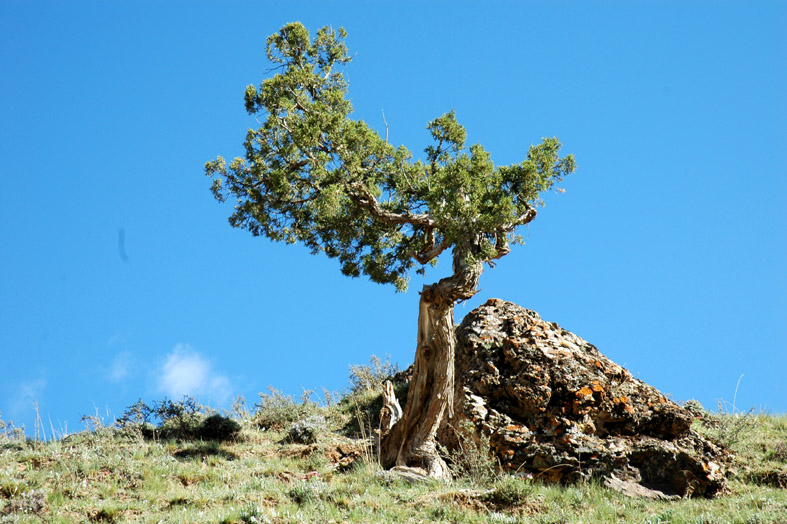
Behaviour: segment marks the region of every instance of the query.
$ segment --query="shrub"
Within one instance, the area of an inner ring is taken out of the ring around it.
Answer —
[[[198,437],[199,433],[199,429],[205,417],[203,411],[205,408],[201,405],[192,397],[185,397],[180,401],[175,402],[165,399],[160,402],[154,402],[155,414],[162,421],[157,431],[159,438],[164,438],[187,439]]]
[[[495,482],[492,490],[484,495],[484,499],[498,506],[509,507],[524,504],[533,489],[532,483],[524,478],[506,475]]]
[[[299,504],[304,504],[318,501],[327,490],[327,485],[324,481],[317,479],[313,479],[309,480],[298,480],[289,491],[288,494],[292,500]]]
[[[382,393],[382,385],[376,389],[360,390],[345,396],[338,404],[338,410],[344,417],[342,433],[353,438],[368,438],[372,432],[379,428],[379,416],[383,406]],[[401,406],[405,406],[410,383],[402,379],[393,381],[396,396]],[[391,377],[395,379],[401,376],[401,372],[397,377]]]
[[[159,401],[154,401],[152,407],[140,399],[126,410],[116,423],[119,428],[126,429],[139,429],[143,437],[150,439],[156,438],[189,440],[194,439],[216,440],[220,441],[229,440],[238,434],[241,428],[237,422],[228,417],[215,413],[211,413],[209,409],[199,403],[192,397],[185,397],[180,401],[173,401],[166,399]],[[158,422],[157,426],[152,422]]]
[[[1,418],[2,413],[0,413],[0,444],[2,444],[14,441],[24,441],[25,437],[24,431],[24,427],[19,428],[14,425],[13,421],[5,421]]]
[[[707,427],[704,432],[704,434],[714,440],[726,448],[732,448],[742,440],[747,432],[753,429],[756,423],[756,418],[752,410],[745,413],[725,414],[727,413],[709,414],[702,419]]]
[[[447,458],[455,476],[479,484],[489,482],[495,478],[498,464],[492,454],[489,437],[483,434],[478,434],[473,424],[465,419],[458,428],[454,428],[457,444],[455,448],[450,450],[439,444],[440,452]]]
[[[303,420],[297,421],[291,426],[288,432],[288,436],[292,442],[300,444],[312,444],[316,442],[318,437],[326,428],[325,416],[317,415],[312,415]]]
[[[241,426],[237,421],[217,413],[215,413],[205,418],[198,428],[197,435],[201,438],[206,440],[225,441],[233,438],[241,431]]]
[[[117,427],[121,428],[141,426],[150,423],[154,417],[154,408],[149,406],[140,398],[136,403],[126,408],[125,412],[117,419],[115,423]]]
[[[733,448],[740,442],[745,439],[746,434],[750,432],[756,425],[756,417],[753,408],[745,412],[740,412],[733,406],[731,411],[727,410],[724,401],[719,401],[717,413],[708,412],[699,401],[689,400],[683,404],[683,408],[692,414],[698,423],[695,427],[705,436],[726,448]]]
[[[696,418],[700,418],[706,415],[706,411],[700,402],[694,399],[690,399],[684,403],[682,407],[692,415]]]
[[[350,365],[350,381],[352,393],[356,393],[373,390],[381,390],[384,382],[392,378],[399,370],[398,365],[390,361],[390,355],[386,356],[386,360],[382,361],[376,355],[372,355],[368,365]]]
[[[310,400],[310,392],[305,392],[300,403],[296,402],[293,398],[269,386],[270,393],[260,393],[260,402],[255,405],[255,414],[253,418],[253,424],[259,428],[271,430],[285,430],[298,421],[306,419],[308,416],[316,414],[319,408],[317,404]]]

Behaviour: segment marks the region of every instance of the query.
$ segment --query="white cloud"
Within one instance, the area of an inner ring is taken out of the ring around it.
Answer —
[[[197,396],[203,401],[222,403],[226,402],[230,397],[231,391],[229,378],[216,372],[210,361],[197,352],[190,346],[179,343],[167,357],[159,372],[158,381],[159,390],[174,399],[181,399],[184,395]]]
[[[130,352],[124,351],[115,356],[108,370],[108,379],[113,382],[121,382],[131,374],[132,368],[132,358]]]

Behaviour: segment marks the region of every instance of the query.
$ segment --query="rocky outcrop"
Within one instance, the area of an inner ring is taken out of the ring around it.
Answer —
[[[659,392],[604,356],[591,344],[553,323],[542,320],[538,314],[509,302],[493,299],[467,315],[457,330],[456,383],[454,418],[445,420],[438,440],[449,447],[457,444],[458,429],[469,420],[478,433],[488,437],[493,451],[504,470],[549,481],[568,483],[599,477],[608,485],[632,495],[658,497],[712,496],[724,488],[724,451],[691,430],[692,415]]]

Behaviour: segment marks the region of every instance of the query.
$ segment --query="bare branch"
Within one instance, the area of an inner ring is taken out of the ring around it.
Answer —
[[[386,130],[386,134],[385,139],[386,143],[388,143],[389,135],[389,127],[387,122],[385,118],[384,110],[381,110],[382,114],[382,116],[385,126]]]
[[[356,203],[368,211],[372,217],[381,222],[388,225],[409,224],[413,226],[419,226],[427,228],[434,228],[436,224],[434,219],[430,215],[426,214],[397,213],[383,209],[375,197],[360,183],[356,183],[349,186],[349,197]]]
[[[536,217],[537,213],[536,209],[528,204],[527,207],[528,207],[527,211],[516,220],[514,227],[527,224],[532,221]]]
[[[418,263],[422,264],[426,264],[432,260],[437,257],[450,247],[453,244],[443,242],[436,246],[434,246],[428,251],[422,254],[420,253],[414,253],[413,257]]]

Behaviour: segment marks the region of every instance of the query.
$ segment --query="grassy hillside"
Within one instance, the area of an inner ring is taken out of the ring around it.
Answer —
[[[545,485],[535,479],[497,475],[481,449],[473,447],[453,459],[461,476],[451,483],[410,483],[395,474],[379,470],[369,438],[380,396],[373,389],[379,379],[374,370],[359,368],[354,376],[354,393],[327,407],[306,399],[294,400],[273,391],[262,396],[251,412],[239,403],[230,415],[219,416],[191,401],[135,404],[116,425],[108,426],[93,416],[86,420],[92,429],[47,442],[15,437],[9,424],[0,425],[0,523],[25,522],[320,523],[371,523],[410,522],[497,523],[505,522],[568,523],[624,522],[641,523],[786,523],[787,515],[787,417],[761,414],[721,415],[697,411],[697,429],[734,450],[733,473],[727,494],[713,500],[654,501],[628,498],[596,483],[567,487]]]

